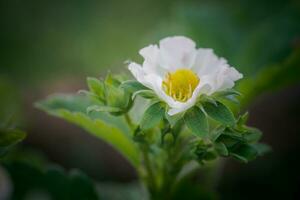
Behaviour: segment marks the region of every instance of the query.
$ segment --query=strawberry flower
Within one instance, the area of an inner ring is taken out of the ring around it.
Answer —
[[[185,111],[195,105],[198,97],[204,94],[209,96],[217,92],[232,88],[235,84],[235,82],[244,76],[228,64],[226,59],[221,58],[214,54],[213,49],[201,48],[196,48],[195,42],[188,38],[183,36],[175,36],[173,37],[168,37],[161,40],[158,45],[150,45],[141,49],[139,53],[145,59],[142,65],[133,62],[128,65],[129,69],[133,75],[140,83],[154,91],[157,96],[163,101],[167,103],[169,107],[168,114],[173,115]]]

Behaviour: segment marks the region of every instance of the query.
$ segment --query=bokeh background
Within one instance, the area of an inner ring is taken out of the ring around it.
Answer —
[[[264,132],[263,141],[272,146],[273,151],[266,156],[258,159],[247,165],[231,160],[225,162],[218,176],[218,182],[215,187],[219,199],[296,199],[300,197],[299,186],[299,165],[300,132],[298,127],[300,120],[300,3],[296,0],[229,0],[225,1],[209,0],[126,0],[91,0],[87,1],[73,0],[0,0],[0,89],[1,117],[8,116],[21,128],[28,133],[27,139],[11,153],[11,158],[41,165],[42,160],[47,163],[55,163],[68,171],[75,168],[79,169],[96,181],[102,184],[103,193],[115,193],[114,199],[139,199],[140,191],[134,185],[136,174],[132,167],[116,152],[109,146],[89,135],[79,128],[59,119],[54,118],[34,108],[33,103],[53,93],[75,93],[80,89],[86,89],[85,81],[87,76],[104,77],[108,71],[127,73],[125,61],[129,60],[142,61],[137,50],[151,43],[156,43],[163,37],[177,35],[185,35],[196,41],[199,47],[213,48],[218,55],[227,58],[230,64],[242,72],[247,79],[239,87],[246,95],[242,105],[244,110],[248,109],[250,114],[250,125],[256,126]],[[39,199],[39,195],[28,191],[36,187],[24,167],[17,165],[9,165],[4,168],[13,181],[14,193],[11,199]]]

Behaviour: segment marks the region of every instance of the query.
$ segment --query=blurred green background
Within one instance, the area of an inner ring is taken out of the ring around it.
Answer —
[[[263,141],[273,146],[273,152],[267,156],[247,165],[240,164],[234,161],[227,161],[218,176],[218,182],[215,188],[220,199],[254,199],[269,198],[297,199],[299,195],[299,139],[300,85],[300,2],[296,0],[229,0],[225,1],[209,0],[126,0],[92,0],[86,1],[72,0],[0,0],[0,65],[1,119],[12,118],[17,125],[28,133],[26,140],[12,153],[13,159],[40,163],[36,157],[61,165],[66,169],[78,168],[94,180],[104,183],[117,184],[112,191],[132,191],[132,196],[127,199],[139,198],[139,190],[130,185],[137,178],[134,170],[122,157],[107,145],[90,136],[80,129],[61,120],[50,117],[34,108],[33,103],[53,93],[75,93],[80,89],[84,89],[86,76],[103,77],[110,71],[127,73],[125,61],[130,60],[141,61],[138,50],[151,43],[157,43],[163,36],[184,35],[190,37],[197,42],[198,47],[213,48],[218,55],[224,57],[247,78],[238,86],[245,94],[243,109],[250,109],[250,124],[261,129],[265,134]],[[27,190],[19,179],[27,177],[22,174],[14,174],[15,165],[9,163],[6,168],[15,183],[14,188],[20,194],[12,199],[20,199]],[[102,193],[109,192],[108,186],[102,186]],[[188,189],[181,192],[187,193]]]

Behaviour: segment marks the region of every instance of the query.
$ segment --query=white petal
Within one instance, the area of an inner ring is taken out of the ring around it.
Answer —
[[[197,50],[197,53],[194,64],[192,68],[199,76],[208,75],[216,72],[217,71],[219,66],[225,64],[226,64],[226,60],[222,59],[219,59],[214,53],[212,49],[201,48]]]
[[[157,45],[149,45],[149,46],[142,48],[139,52],[140,55],[148,62],[152,64],[157,64],[157,60],[159,52],[159,50]]]
[[[203,78],[203,76],[205,76],[211,88],[211,89],[208,94],[211,94],[217,91],[223,90],[225,89],[232,88],[234,85],[234,81],[238,80],[238,79],[242,78],[242,74],[241,74],[234,68],[229,66],[229,65],[226,60],[215,55],[212,49],[205,49],[201,48],[203,49],[198,49],[197,56],[193,68],[192,66],[192,70],[196,72],[200,78],[200,83]]]
[[[150,76],[146,74],[143,69],[139,64],[133,62],[129,64],[128,68],[136,79],[145,86],[151,89],[153,89],[153,85],[151,81],[148,77]]]
[[[187,110],[193,106],[193,104],[194,106],[196,102],[197,101],[193,100],[190,99],[189,101],[185,102],[175,102],[178,103],[174,106],[173,104],[174,107],[170,106],[170,108],[168,112],[169,115],[171,116],[181,112],[183,112]]]
[[[163,91],[162,86],[162,81],[161,77],[155,74],[151,73],[146,73],[140,65],[136,63],[130,63],[128,67],[131,72],[136,79],[145,86],[153,90],[158,96],[160,98],[164,101],[169,105],[172,106],[177,105],[177,103]]]
[[[144,58],[143,67],[144,71],[147,73],[153,73],[158,75],[163,78],[167,72],[165,68],[160,67],[159,60],[159,50],[157,45],[150,45],[146,47],[145,47],[139,51],[140,55]]]
[[[194,42],[190,39],[183,36],[175,36],[173,37],[168,37],[160,41],[160,58],[161,66],[169,70],[173,71],[180,68],[189,68],[193,65],[196,55],[196,46]]]
[[[143,63],[143,69],[145,72],[146,73],[151,74],[149,73],[155,74],[161,77],[162,79],[165,78],[165,77],[168,72],[167,70],[163,68],[158,65],[153,64],[148,62],[148,61],[145,60]]]
[[[223,67],[220,71],[216,77],[217,77],[217,86],[216,90],[219,90],[217,91],[228,89],[233,87],[234,86],[234,82],[242,78],[243,76],[242,74],[238,72],[235,68],[231,67]]]
[[[174,37],[169,37],[165,38],[160,41],[160,48],[162,48],[166,50],[174,51],[174,53],[180,53],[186,51],[186,52],[191,50],[195,49],[196,45],[195,42],[188,38],[183,36],[172,36]],[[180,49],[177,48],[180,47]]]
[[[234,67],[230,67],[230,75],[229,76],[231,80],[236,81],[242,78],[243,78],[243,74],[239,73]]]
[[[136,79],[145,86],[153,90],[157,95],[161,99],[169,104],[172,104],[173,99],[165,94],[165,93],[162,88],[162,78],[158,75],[154,73],[146,73],[142,67],[138,64],[134,63],[130,63],[128,67],[131,72]]]

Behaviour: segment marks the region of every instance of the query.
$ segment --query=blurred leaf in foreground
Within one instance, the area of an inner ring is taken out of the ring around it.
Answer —
[[[7,151],[7,150],[16,144],[24,139],[26,135],[25,132],[22,131],[17,129],[0,129],[0,159]]]
[[[19,122],[20,108],[19,96],[17,91],[13,84],[9,81],[3,78],[0,78],[0,97],[1,95],[0,102],[0,154],[0,158],[12,147],[24,139],[26,135],[25,132],[24,132],[20,130],[15,127]]]
[[[85,175],[81,172],[77,170],[72,170],[71,172],[67,173],[62,169],[60,167],[54,166],[43,169],[38,168],[28,163],[20,162],[17,161],[13,162],[5,163],[5,167],[9,173],[12,180],[14,184],[14,191],[11,197],[12,200],[19,199],[59,199],[64,200],[79,199],[94,200],[98,199],[98,197],[94,183]]]
[[[1,125],[3,126],[8,124],[9,122],[14,121],[19,121],[15,118],[18,118],[20,114],[20,97],[18,93],[16,88],[15,88],[13,83],[8,80],[4,78],[0,77],[0,97],[1,95],[0,102],[0,111],[1,109],[0,116],[0,127]]]
[[[129,137],[128,133],[125,128],[121,128],[122,124],[121,120],[124,118],[120,117],[114,117],[107,115],[95,115],[88,115],[85,110],[87,107],[88,98],[81,96],[70,96],[63,95],[57,96],[50,97],[44,101],[37,104],[37,107],[47,112],[52,115],[62,118],[81,127],[93,135],[103,140],[114,147],[117,150],[134,166],[137,167],[139,160],[139,152],[133,142]],[[108,119],[105,120],[106,116]]]

